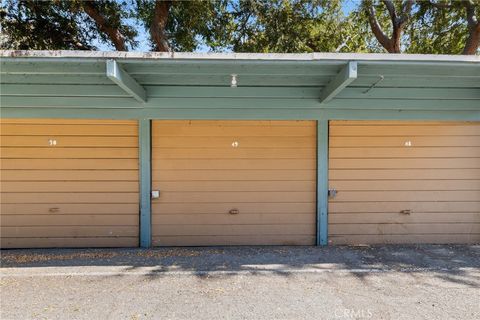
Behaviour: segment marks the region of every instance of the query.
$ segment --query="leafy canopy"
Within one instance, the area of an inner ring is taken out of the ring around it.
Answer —
[[[223,51],[247,52],[384,52],[387,48],[372,31],[369,16],[368,5],[372,6],[379,27],[386,37],[391,37],[398,51],[410,53],[461,53],[468,39],[472,40],[472,22],[468,28],[465,2],[440,0],[422,1],[412,1],[411,8],[407,6],[408,0],[365,0],[361,2],[354,0],[228,0],[206,1],[104,0],[88,1],[76,0],[70,1],[4,0],[0,6],[0,22],[1,26],[0,45],[1,49],[42,49],[93,50],[109,48],[119,50]],[[395,10],[396,16],[406,18],[396,35],[390,8]],[[471,0],[474,10],[473,22],[478,20],[480,0]],[[159,46],[159,41],[164,41],[165,46]]]

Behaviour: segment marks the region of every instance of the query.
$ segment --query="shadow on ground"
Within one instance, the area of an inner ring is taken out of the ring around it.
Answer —
[[[94,249],[39,249],[1,250],[1,268],[10,268],[109,266],[124,266],[118,276],[122,276],[138,269],[148,267],[148,272],[144,275],[149,278],[160,277],[168,272],[190,272],[200,277],[225,276],[248,272],[248,274],[262,274],[268,272],[289,277],[293,273],[323,271],[344,271],[363,279],[376,272],[397,271],[413,273],[430,271],[438,273],[438,277],[446,281],[479,287],[480,283],[478,276],[471,275],[470,278],[465,278],[466,270],[480,271],[480,245],[383,245],[375,246],[290,247],[285,246],[265,247],[194,247],[190,248],[178,247],[146,249],[134,248]]]

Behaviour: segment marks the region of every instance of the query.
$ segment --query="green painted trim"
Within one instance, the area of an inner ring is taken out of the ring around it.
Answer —
[[[344,89],[352,82],[357,79],[357,62],[352,61],[342,68],[342,69],[338,75],[322,90],[321,94],[320,103],[326,103],[334,98]]]
[[[142,103],[147,101],[147,95],[145,89],[140,85],[126,72],[122,69],[120,65],[114,60],[107,60],[106,65],[106,76],[136,100]]]
[[[271,74],[282,72],[282,69],[286,68],[285,73],[288,74],[296,71],[300,68],[307,70],[312,74],[318,72],[312,68],[322,68],[324,73],[337,74],[335,67],[344,65],[351,61],[356,61],[362,67],[362,71],[374,74],[394,75],[399,74],[444,74],[452,76],[476,76],[475,72],[479,65],[479,60],[469,61],[391,61],[366,61],[352,55],[343,59],[321,60],[271,60],[259,59],[255,60],[229,59],[225,60],[219,59],[202,59],[202,57],[186,59],[143,59],[127,58],[109,55],[99,58],[74,58],[60,57],[56,58],[26,57],[13,58],[9,57],[2,57],[1,61],[2,73],[61,73],[76,72],[80,73],[99,72],[107,59],[113,59],[121,63],[129,73],[136,69],[144,73],[216,73],[235,72]],[[397,59],[397,57],[388,57],[390,58]],[[475,57],[465,57],[470,59]],[[458,55],[453,57],[462,57]]]
[[[235,88],[218,86],[170,86],[144,85],[149,98],[178,98],[193,97],[198,98],[237,99],[248,98],[277,99],[281,98],[288,99],[318,99],[320,86],[312,87],[301,86],[289,87],[239,87]],[[336,97],[342,99],[389,99],[398,100],[406,97],[410,99],[437,100],[444,99],[451,100],[480,100],[480,87],[476,90],[471,88],[390,88],[374,86],[374,90],[364,87],[353,87],[358,80],[349,87],[345,88]],[[61,97],[110,98],[124,98],[129,97],[125,91],[115,84],[104,85],[100,84],[70,84],[54,85],[32,84],[6,84],[1,84],[0,99],[8,96],[23,97]],[[470,101],[479,105],[480,101]]]
[[[3,118],[56,118],[60,119],[64,118],[73,119],[141,119],[143,115],[142,109],[129,109],[125,108],[119,109],[96,109],[74,108],[39,108],[35,107],[19,108],[14,108],[2,107],[0,110],[0,116]]]
[[[84,119],[153,119],[176,120],[290,120],[365,120],[413,120],[480,121],[480,110],[463,111],[459,110],[428,111],[414,110],[369,110],[359,109],[355,110],[343,109],[306,109],[302,108],[294,109],[243,109],[237,108],[233,109],[215,108],[198,109],[176,108],[157,109],[127,108],[93,108],[51,108],[29,107],[15,108],[1,107],[0,116],[4,118],[55,118]]]
[[[375,86],[375,88],[385,87],[392,88],[432,88],[463,88],[473,90],[480,88],[480,76],[474,77],[464,77],[430,76],[426,74],[410,77],[406,75],[386,77]],[[291,73],[293,74],[269,75],[241,75],[237,77],[239,88],[246,87],[255,87],[259,88],[277,86],[284,88],[295,87],[313,87],[318,89],[316,98],[318,99],[320,87],[327,85],[331,80],[331,75],[308,75]],[[82,85],[113,84],[104,74],[84,74],[79,77],[77,73],[57,74],[8,74],[0,74],[0,84],[18,84],[29,85],[34,84],[47,86],[51,85],[84,84]],[[200,85],[210,87],[216,86],[229,87],[231,79],[229,72],[221,74],[171,74],[167,75],[149,74],[143,74],[135,75],[135,79],[143,86],[196,86]],[[357,87],[367,88],[379,80],[380,75],[361,75],[346,88]],[[165,88],[165,92],[169,92],[170,88]],[[183,96],[189,92],[183,91]]]
[[[151,247],[151,200],[150,196],[151,188],[151,121],[147,119],[141,119],[139,122],[139,166],[140,194],[140,247],[147,248]]]
[[[116,98],[121,97],[128,97],[127,93],[117,85],[113,83],[109,84],[69,84],[55,85],[33,84],[9,84],[5,83],[1,85],[1,91],[0,93],[2,97],[7,96],[39,96],[62,97],[74,96],[95,97],[112,97]]]
[[[323,246],[328,244],[328,120],[319,120],[317,123],[317,245],[321,245]]]
[[[329,120],[424,120],[447,121],[480,121],[480,110],[432,110],[430,111],[420,110],[355,110],[337,109],[339,110],[327,110],[325,116]]]
[[[149,98],[147,102],[142,104],[129,97],[118,98],[98,97],[73,97],[23,96],[0,96],[2,107],[17,108],[53,108],[110,109],[130,108],[135,109],[199,109],[198,114],[207,109],[235,109],[250,110],[265,109],[272,114],[276,111],[270,109],[327,109],[338,110],[342,109],[361,110],[422,110],[427,111],[448,110],[452,111],[471,110],[480,111],[480,100],[444,99],[408,99],[346,98],[337,98],[326,104],[321,104],[318,99],[306,99],[296,98],[292,99],[278,98],[201,98],[197,97],[177,98]]]

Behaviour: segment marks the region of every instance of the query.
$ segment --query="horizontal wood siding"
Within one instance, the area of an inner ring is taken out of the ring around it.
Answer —
[[[138,145],[138,126],[136,121],[98,120],[2,119],[0,123],[1,141],[0,159],[1,163],[1,248],[40,247],[117,247],[138,245],[139,220]],[[51,146],[48,140],[55,140],[57,145]]]
[[[331,121],[329,132],[329,185],[338,191],[337,196],[329,200],[329,240],[334,244],[413,243],[480,243],[480,122],[413,122],[391,121]],[[411,214],[400,213],[403,210],[411,210]]]
[[[152,129],[152,189],[160,190],[161,198],[152,201],[152,223],[153,245],[159,246],[176,245],[268,245],[285,244],[300,245],[313,244],[315,239],[315,217],[316,127],[314,122],[296,121],[154,121]],[[240,214],[232,215],[228,212],[235,207]],[[234,141],[238,141],[238,147],[231,146]]]

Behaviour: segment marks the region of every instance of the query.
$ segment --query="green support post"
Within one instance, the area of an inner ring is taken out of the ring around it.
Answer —
[[[139,168],[140,190],[140,247],[147,248],[151,247],[151,200],[150,196],[151,188],[151,121],[148,119],[139,119]]]
[[[315,244],[324,246],[328,244],[328,120],[318,120],[317,123],[317,240]]]

